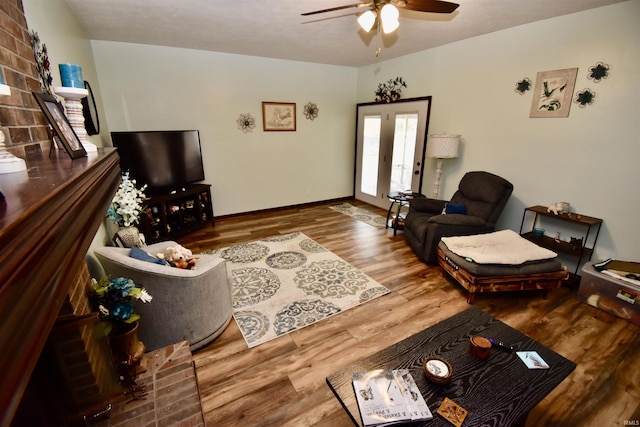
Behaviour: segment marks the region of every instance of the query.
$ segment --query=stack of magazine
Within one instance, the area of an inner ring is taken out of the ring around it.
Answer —
[[[367,372],[352,373],[352,381],[362,419],[364,426],[385,426],[415,421],[431,420],[433,416],[408,369],[386,370],[381,369]]]

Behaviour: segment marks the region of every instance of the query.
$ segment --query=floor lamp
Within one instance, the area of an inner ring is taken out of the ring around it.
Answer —
[[[427,145],[427,157],[437,158],[437,163],[436,176],[434,185],[433,198],[438,199],[439,195],[439,191],[442,169],[442,159],[451,158],[458,158],[459,141],[460,135],[430,135]]]

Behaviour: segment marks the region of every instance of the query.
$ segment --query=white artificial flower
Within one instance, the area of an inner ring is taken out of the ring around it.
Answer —
[[[109,310],[102,305],[99,305],[99,310],[103,315],[108,316],[109,314]]]
[[[123,173],[121,182],[113,198],[110,213],[108,215],[118,224],[122,226],[130,226],[138,222],[143,206],[144,198],[144,191],[147,187],[147,185],[142,186],[140,189],[136,188],[136,179],[129,179],[129,172]]]
[[[142,288],[140,297],[139,299],[143,301],[145,303],[153,301],[152,300],[152,296],[145,290],[147,289],[143,289]]]

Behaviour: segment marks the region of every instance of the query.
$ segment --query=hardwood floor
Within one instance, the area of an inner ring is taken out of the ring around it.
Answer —
[[[212,344],[194,353],[194,357],[203,406],[209,426],[349,426],[353,425],[325,382],[326,376],[355,361],[384,348],[467,308],[466,297],[459,284],[441,276],[439,267],[425,265],[418,261],[400,232],[394,238],[392,230],[381,230],[329,209],[331,202],[218,219],[213,227],[207,227],[178,241],[195,253],[296,231],[304,233],[391,290],[390,294],[249,350],[234,320]],[[578,364],[576,370],[537,406],[530,413],[526,426],[608,426],[637,425],[640,415],[640,327],[584,304],[577,297],[577,289],[562,288],[550,292],[546,300],[539,292],[479,294],[473,304]],[[367,207],[383,216],[387,212],[351,199],[352,204]]]

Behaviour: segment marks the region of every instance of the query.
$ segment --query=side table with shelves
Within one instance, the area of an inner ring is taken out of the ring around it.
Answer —
[[[147,215],[141,215],[140,227],[148,243],[153,243],[164,240],[171,240],[176,238],[203,226],[214,223],[210,184],[192,184],[179,191],[169,194],[151,195],[145,201]]]
[[[394,236],[398,235],[396,231],[404,229],[404,219],[406,215],[401,213],[402,207],[405,206],[409,206],[410,201],[413,197],[412,193],[394,192],[387,193],[387,198],[392,202],[388,210],[386,220],[386,228],[391,227],[394,231]],[[393,216],[392,211],[397,204],[397,211]]]
[[[524,211],[520,229],[520,235],[538,245],[559,253],[564,253],[575,260],[575,269],[571,275],[570,279],[573,283],[577,283],[579,279],[578,271],[583,263],[591,260],[603,220],[598,218],[588,216],[577,213],[560,213],[556,214],[547,211],[547,207],[536,205],[537,206],[527,207]],[[538,236],[534,235],[534,231],[540,223],[542,218],[547,222],[557,220],[581,229],[581,236],[576,237],[577,240],[569,242],[556,238],[545,235]],[[531,228],[525,229],[525,219],[531,218]]]

